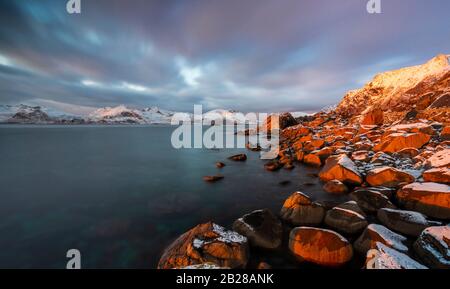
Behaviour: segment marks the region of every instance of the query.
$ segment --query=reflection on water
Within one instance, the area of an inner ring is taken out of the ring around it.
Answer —
[[[65,252],[71,248],[80,249],[82,256],[82,268],[154,268],[164,247],[177,236],[198,223],[212,220],[229,227],[236,218],[252,210],[266,207],[277,213],[286,197],[294,190],[302,190],[316,199],[337,198],[323,192],[318,180],[309,176],[315,169],[299,166],[291,171],[266,172],[263,168],[264,161],[259,159],[259,153],[240,149],[186,149],[174,150],[169,142],[173,127],[161,126],[0,126],[0,231],[0,267],[35,268],[65,268]],[[218,183],[204,183],[202,176],[220,173],[226,177]],[[246,152],[249,159],[245,162],[232,162],[226,159],[229,155]],[[217,161],[224,161],[227,165],[220,170],[214,166]]]

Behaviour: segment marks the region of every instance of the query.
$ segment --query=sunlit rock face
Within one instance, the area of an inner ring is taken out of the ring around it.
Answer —
[[[419,109],[424,109],[429,106],[442,95],[449,91],[450,71],[450,65],[447,55],[441,54],[424,64],[381,73],[376,76],[362,88],[348,92],[336,109],[336,113],[349,117],[371,111],[375,108],[379,108],[383,111],[387,111],[408,112],[414,105]]]
[[[162,269],[179,268],[197,264],[212,263],[219,267],[240,268],[244,268],[247,264],[249,253],[247,238],[233,231],[228,231],[222,227],[212,222],[198,225],[176,239],[164,252],[158,264],[158,268]]]
[[[280,213],[282,219],[295,225],[319,225],[323,220],[325,213],[325,209],[320,203],[314,202],[306,195],[300,192],[294,192],[284,203]]]
[[[418,183],[416,182],[402,187],[397,193],[397,198],[404,207],[410,210],[414,210],[422,213],[428,216],[440,219],[450,219],[450,186],[432,182]]]
[[[299,260],[310,262],[325,266],[339,266],[344,264],[351,260],[353,253],[352,245],[341,235],[333,231],[324,229],[308,227],[297,227],[292,230],[289,237],[289,249]]]
[[[319,175],[320,179],[324,181],[338,180],[344,183],[358,185],[362,183],[362,179],[361,175],[352,160],[344,154],[341,155],[329,157],[326,162]]]
[[[366,181],[372,186],[377,186],[396,187],[400,184],[406,184],[414,182],[415,178],[411,175],[407,173],[397,169],[390,167],[384,166],[386,167],[376,168],[369,171],[366,177]]]

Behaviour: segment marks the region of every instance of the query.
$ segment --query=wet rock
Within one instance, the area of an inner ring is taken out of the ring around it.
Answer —
[[[377,217],[383,225],[394,231],[411,236],[417,237],[426,227],[430,226],[430,224],[426,217],[422,214],[417,212],[412,211],[398,210],[394,209],[382,208],[377,213]]]
[[[192,265],[207,263],[212,263],[219,267],[240,268],[244,268],[247,263],[249,254],[247,238],[235,232],[226,230],[222,227],[212,222],[202,224],[198,225],[176,239],[164,252],[157,266],[160,269],[180,268]]]
[[[246,154],[239,154],[231,156],[230,155],[229,159],[235,161],[246,161],[247,159],[247,158]]]
[[[366,226],[367,228],[368,223],[365,217],[355,211],[349,209],[345,209],[339,206],[333,208],[327,212],[324,221],[327,225],[336,230],[343,233],[353,234],[361,232]]]
[[[351,159],[344,154],[336,156],[332,156],[328,158],[325,165],[322,169],[319,174],[320,179],[324,181],[328,181],[336,179],[344,183],[358,185],[362,183],[362,178],[360,173]]]
[[[220,175],[213,175],[211,176],[204,176],[203,179],[205,182],[216,182],[224,178],[224,176]]]
[[[357,239],[353,245],[355,250],[361,254],[365,254],[371,249],[376,249],[376,243],[379,242],[389,247],[401,252],[406,253],[408,252],[407,242],[407,238],[390,230],[384,226],[376,224],[370,224],[364,231],[361,236]]]
[[[233,230],[246,237],[251,245],[264,248],[271,249],[279,247],[281,243],[282,231],[282,227],[281,223],[276,216],[274,216],[267,208],[262,210],[257,210],[243,216],[243,217],[236,220],[233,225]]]
[[[351,244],[341,235],[333,231],[324,229],[308,227],[297,227],[290,232],[289,241],[289,250],[300,260],[314,263],[325,266],[340,266],[350,261],[353,255],[353,250]]]
[[[423,172],[422,176],[425,182],[429,182],[446,183],[450,184],[450,168],[446,167],[442,167],[440,168],[436,168],[430,169],[424,172]]]
[[[450,219],[450,186],[432,182],[418,183],[416,182],[402,187],[397,193],[397,198],[402,205],[407,209],[420,212],[428,216],[440,219]]]
[[[383,244],[377,241],[376,245],[376,249],[368,250],[366,258],[366,263],[365,268],[368,269],[427,269],[427,267],[414,260],[407,255],[402,253]]]
[[[285,201],[280,213],[282,219],[291,223],[295,225],[317,225],[321,223],[324,217],[325,213],[325,208],[320,204],[316,202],[312,202],[310,198],[306,195],[300,192],[295,192]]]
[[[432,268],[443,269],[450,269],[450,226],[449,225],[445,226],[438,226],[430,227],[424,230],[414,244],[413,248],[416,253],[424,263]]]
[[[394,208],[396,207],[392,204],[387,196],[377,191],[373,190],[356,190],[350,194],[352,200],[356,201],[359,207],[361,207],[364,211],[369,212],[377,212],[381,208]]]
[[[226,166],[223,162],[216,162],[216,167],[218,168],[222,168]]]
[[[335,194],[344,194],[348,192],[348,188],[345,184],[338,180],[329,180],[323,187],[323,189],[327,192]]]
[[[383,166],[385,167],[376,168],[371,170],[367,173],[366,180],[371,186],[380,186],[393,187],[397,187],[401,184],[407,184],[415,181],[415,177],[403,171],[391,167]]]

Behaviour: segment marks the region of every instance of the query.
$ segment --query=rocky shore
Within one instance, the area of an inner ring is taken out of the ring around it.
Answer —
[[[265,165],[268,171],[285,168],[290,169],[298,163],[321,167],[318,177],[323,181],[323,190],[331,194],[348,194],[351,200],[342,204],[332,205],[312,199],[306,191],[293,193],[275,213],[265,209],[258,210],[237,218],[230,231],[212,222],[198,225],[182,235],[167,248],[161,258],[157,268],[182,268],[193,265],[208,264],[224,268],[270,268],[272,264],[252,262],[252,252],[287,252],[301,263],[308,263],[328,267],[340,267],[355,261],[358,268],[414,269],[435,268],[450,268],[450,68],[448,55],[439,55],[425,64],[379,74],[361,89],[349,92],[335,109],[310,116],[296,119],[287,113],[279,115],[280,147],[278,158]],[[244,156],[234,156],[235,160],[245,160]]]

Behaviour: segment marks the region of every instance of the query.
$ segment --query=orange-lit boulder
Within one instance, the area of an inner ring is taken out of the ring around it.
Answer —
[[[383,111],[379,108],[378,108],[370,111],[364,115],[363,116],[361,123],[361,125],[382,125],[384,121],[384,115]]]
[[[419,153],[418,149],[414,148],[405,148],[397,152],[397,155],[404,158],[413,158],[419,154]]]
[[[422,176],[425,182],[449,183],[450,183],[450,168],[448,167],[442,167],[440,168],[436,168],[430,169],[424,172],[423,172]]]
[[[376,249],[376,243],[378,242],[382,243],[387,246],[401,252],[408,252],[407,242],[407,238],[401,235],[396,233],[381,225],[377,224],[370,224],[356,241],[353,245],[355,250],[361,254],[366,254],[368,250],[372,249]]]
[[[371,155],[370,155],[369,151],[365,150],[361,150],[353,152],[351,156],[352,160],[356,161],[360,161],[367,162],[371,159]]]
[[[432,126],[428,124],[420,122],[416,122],[418,123],[399,124],[392,126],[387,130],[390,132],[405,132],[412,133],[419,132],[431,135],[433,135],[436,133]]]
[[[358,185],[362,183],[362,179],[361,175],[352,160],[344,154],[329,157],[326,162],[319,174],[320,179],[324,181],[328,181],[336,179],[344,183]]]
[[[366,180],[371,186],[377,186],[396,187],[402,184],[406,184],[414,182],[415,180],[414,176],[400,170],[390,167],[386,166],[384,167],[376,168],[371,170],[367,173]]]
[[[349,234],[353,234],[361,232],[366,226],[367,228],[368,223],[365,217],[357,212],[352,210],[347,209],[337,206],[327,212],[324,221],[328,226],[340,232]]]
[[[345,184],[338,180],[331,180],[327,182],[326,183],[323,187],[323,189],[327,192],[334,194],[343,194],[348,192],[348,188]]]
[[[314,202],[306,195],[300,192],[294,192],[284,203],[280,213],[282,219],[291,223],[295,225],[317,225],[321,223],[324,217],[325,213],[325,208],[321,204]]]
[[[289,249],[299,260],[306,261],[325,266],[339,266],[344,264],[351,260],[353,253],[352,245],[342,236],[334,231],[323,229],[308,227],[297,227],[290,232],[289,241]]]
[[[429,142],[431,136],[427,134],[419,132],[415,133],[408,133],[398,132],[396,133],[392,133],[384,137],[380,143],[374,146],[374,151],[380,151],[392,153],[397,152],[405,148],[409,148],[411,147],[416,148],[420,148],[424,145]]]
[[[304,156],[303,161],[305,164],[312,166],[319,167],[321,166],[321,161],[319,157],[315,154],[306,154],[308,155]]]
[[[246,161],[247,159],[247,158],[246,154],[239,154],[231,156],[230,155],[229,159],[235,161]]]
[[[440,219],[450,219],[450,186],[432,182],[418,183],[416,182],[402,187],[397,193],[397,198],[404,207],[408,209],[420,212],[428,216]]]
[[[446,167],[450,167],[450,148],[448,148],[436,152],[429,157],[428,158],[425,162],[425,167],[429,168]]]
[[[450,140],[450,126],[445,126],[442,130],[440,136],[443,141],[447,141]]]
[[[416,253],[424,263],[432,268],[443,269],[450,269],[450,225],[445,226],[438,226],[430,227],[424,230],[414,244],[413,248]]]
[[[212,263],[220,267],[239,268],[244,268],[247,264],[249,252],[247,242],[247,238],[235,232],[226,230],[222,227],[212,222],[202,224],[198,225],[176,239],[164,252],[158,264],[159,269],[181,268],[186,266],[207,263]]]

